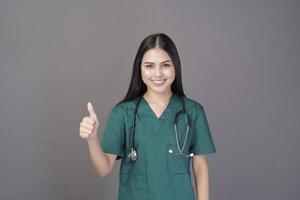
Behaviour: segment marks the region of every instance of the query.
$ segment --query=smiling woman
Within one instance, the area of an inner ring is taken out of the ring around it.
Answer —
[[[205,200],[209,198],[207,161],[204,155],[217,152],[210,132],[203,105],[185,96],[182,85],[180,58],[174,43],[168,36],[162,33],[150,35],[144,39],[139,48],[134,62],[131,81],[127,94],[111,111],[103,134],[100,147],[98,142],[97,131],[99,122],[91,103],[88,103],[89,116],[83,118],[80,129],[80,136],[88,141],[92,162],[97,173],[102,176],[107,175],[111,170],[116,160],[121,159],[118,200],[139,200],[143,199],[152,200],[195,200],[195,194],[191,183],[190,168],[191,160],[195,178],[196,192],[197,199]]]

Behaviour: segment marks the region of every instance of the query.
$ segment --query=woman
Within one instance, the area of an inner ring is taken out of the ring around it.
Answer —
[[[87,104],[89,116],[84,117],[80,125],[80,136],[87,140],[92,163],[97,173],[101,176],[107,175],[111,170],[116,160],[121,159],[118,200],[194,200],[195,196],[191,181],[190,170],[190,160],[192,160],[192,166],[195,182],[197,200],[209,200],[209,183],[207,161],[205,154],[215,153],[216,151],[203,106],[195,101],[186,97],[182,88],[181,67],[180,60],[175,45],[167,35],[160,33],[150,35],[143,40],[139,48],[134,62],[130,86],[125,98],[112,109],[107,122],[100,145],[97,134],[99,121],[91,103]]]

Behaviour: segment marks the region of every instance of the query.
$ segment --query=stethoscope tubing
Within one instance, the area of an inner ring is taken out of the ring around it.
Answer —
[[[193,155],[192,153],[187,155],[183,153],[186,143],[188,136],[189,131],[191,124],[192,121],[190,116],[188,112],[186,111],[183,97],[180,97],[182,108],[179,112],[176,113],[174,120],[174,124],[175,136],[177,146],[179,153],[176,155],[183,155],[188,157],[192,157]],[[135,107],[133,120],[133,124],[130,136],[130,152],[128,155],[128,156],[132,161],[136,161],[137,157],[137,152],[135,148],[135,135],[136,121],[136,117],[139,105],[142,98],[142,96],[141,95],[138,99]],[[187,118],[186,131],[183,145],[180,147],[177,129],[177,125],[178,119],[180,114],[184,114],[186,117]]]

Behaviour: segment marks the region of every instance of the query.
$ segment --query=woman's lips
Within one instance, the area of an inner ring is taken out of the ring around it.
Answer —
[[[157,86],[161,86],[165,83],[166,79],[162,79],[160,80],[152,80],[153,84]]]

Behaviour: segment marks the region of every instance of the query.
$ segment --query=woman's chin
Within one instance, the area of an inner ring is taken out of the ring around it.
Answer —
[[[171,90],[167,88],[169,87],[151,87],[151,89],[150,89],[152,92],[162,94],[170,91]]]

